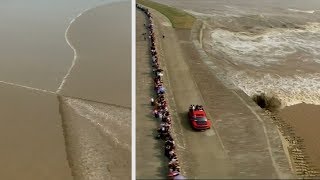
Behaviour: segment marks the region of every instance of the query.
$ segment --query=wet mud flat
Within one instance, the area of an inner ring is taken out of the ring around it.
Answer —
[[[131,167],[131,109],[98,103],[94,102],[71,98],[60,97],[60,111],[62,119],[66,143],[66,149],[73,176],[76,180],[99,179],[130,179]]]
[[[299,175],[306,178],[319,178],[319,172],[320,168],[319,161],[319,124],[318,120],[320,109],[320,107],[316,105],[304,104],[300,104],[292,106],[286,107],[276,112],[270,113],[274,121],[278,126],[280,131],[283,135],[284,139],[284,143],[287,144],[288,149],[292,163],[293,170]]]
[[[310,161],[320,170],[320,141],[319,137],[320,127],[319,121],[320,113],[320,106],[304,104],[300,104],[293,106],[287,107],[281,110],[279,114],[281,118],[285,120],[290,124],[291,124],[297,135],[303,139],[304,144],[306,148],[305,151],[310,157]]]

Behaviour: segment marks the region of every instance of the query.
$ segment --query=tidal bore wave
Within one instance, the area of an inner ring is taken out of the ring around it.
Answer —
[[[212,20],[205,35],[204,42],[204,47],[207,52],[216,59],[216,64],[223,72],[219,76],[241,89],[251,97],[263,93],[281,100],[281,107],[293,105],[301,103],[320,105],[320,44],[318,43],[320,39],[320,23],[316,22],[308,22],[304,24],[289,22],[275,21],[265,17],[257,16],[252,16],[251,21],[241,24],[245,19],[251,19],[247,17],[236,17],[224,23],[221,19]],[[260,18],[261,22],[257,22]]]

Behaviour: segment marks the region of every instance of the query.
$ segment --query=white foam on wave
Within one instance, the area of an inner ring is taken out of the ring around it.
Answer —
[[[93,125],[102,131],[106,136],[111,137],[114,142],[125,149],[130,150],[131,146],[126,141],[126,139],[130,139],[131,131],[130,118],[131,120],[131,111],[128,109],[114,106],[110,105],[102,105],[96,106],[86,102],[82,100],[70,98],[65,98],[67,104],[79,115],[90,121]]]
[[[62,89],[68,78],[72,70],[76,63],[77,57],[77,52],[76,50],[68,38],[68,36],[67,35],[71,26],[75,21],[78,18],[85,13],[90,10],[98,7],[102,5],[106,4],[106,2],[101,2],[96,5],[96,6],[88,8],[85,9],[74,18],[71,20],[65,32],[65,39],[68,45],[70,46],[74,53],[74,57],[72,61],[71,65],[66,74],[63,78],[61,83],[56,92],[57,93],[59,93]],[[111,0],[107,3],[111,3],[115,1],[114,0]]]
[[[184,11],[195,16],[210,17],[216,16],[213,14],[208,14],[200,12],[197,12],[189,9],[185,9]]]
[[[72,63],[66,74],[63,78],[61,83],[56,92],[59,93],[62,89],[73,68],[76,62],[77,58],[77,52],[73,45],[72,44],[69,40],[67,35],[68,35],[69,30],[71,26],[75,21],[78,17],[79,17],[84,13],[90,9],[88,8],[84,10],[84,11],[80,13],[73,19],[71,21],[65,32],[65,39],[67,43],[73,51],[74,53],[74,57],[72,61]]]
[[[228,80],[232,82],[236,87],[238,87],[251,97],[256,94],[265,93],[268,95],[274,96],[280,100],[283,106],[289,106],[301,103],[320,105],[320,73],[308,74],[301,76],[296,75],[294,76],[283,77],[276,75],[265,74],[260,77],[252,77],[243,71],[233,72],[229,71],[227,75]]]
[[[31,87],[18,84],[9,82],[1,81],[0,82],[0,83],[4,84],[18,87],[27,89],[31,90],[38,91],[51,94],[57,94],[54,92],[42,89]]]
[[[303,10],[293,9],[289,8],[288,10],[290,11],[304,13],[312,14],[318,10]]]
[[[256,36],[246,32],[232,32],[221,29],[216,29],[212,31],[211,36],[212,39],[211,44],[213,50],[223,52],[231,57],[231,61],[238,63],[243,63],[255,66],[259,66],[276,64],[280,64],[286,60],[286,56],[293,54],[298,51],[303,55],[302,59],[305,61],[311,61],[320,63],[320,45],[319,41],[320,37],[320,23],[310,23],[303,28],[305,29],[289,29],[279,28],[270,30]]]
[[[188,13],[194,15],[192,16],[196,16],[200,18],[203,17],[207,18],[220,16],[225,17],[241,17],[241,15],[236,13],[232,11],[233,12],[224,13],[212,11],[207,13],[194,11],[194,10],[187,9],[183,10]]]

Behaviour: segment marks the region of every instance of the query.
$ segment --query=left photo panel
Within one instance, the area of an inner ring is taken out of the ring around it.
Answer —
[[[26,180],[103,180],[112,179],[127,180],[131,179],[131,66],[131,56],[132,2],[128,0],[54,0],[32,0],[27,2],[23,0],[0,1],[0,19],[1,23],[0,34],[0,168],[0,179],[13,180],[21,179]]]

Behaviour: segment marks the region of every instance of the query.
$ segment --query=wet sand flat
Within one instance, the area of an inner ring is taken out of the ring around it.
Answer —
[[[77,58],[69,76],[61,92],[64,95],[86,99],[129,107],[131,106],[131,12],[130,3],[126,2],[108,4],[101,6],[86,12],[75,21],[70,28],[68,34],[68,39],[77,52]]]
[[[307,150],[305,151],[310,158],[312,165],[315,165],[320,170],[320,139],[319,135],[320,129],[320,123],[319,119],[320,115],[320,106],[315,105],[303,104],[300,104],[288,107],[287,107],[280,111],[280,117],[292,126],[297,136],[298,136],[304,139],[304,144]]]
[[[33,91],[28,90],[21,88],[0,84],[0,112],[1,116],[0,127],[0,157],[1,161],[0,166],[0,179],[13,180],[19,179],[28,180],[55,180],[60,179],[67,180],[72,179],[70,170],[67,159],[65,148],[65,144],[61,120],[59,112],[59,105],[56,95]]]
[[[98,180],[114,179],[129,180],[131,172],[131,110],[128,108],[117,107],[78,99],[60,97],[59,100],[61,104],[60,108],[63,124],[65,129],[67,149],[70,164],[75,180],[100,179]]]

